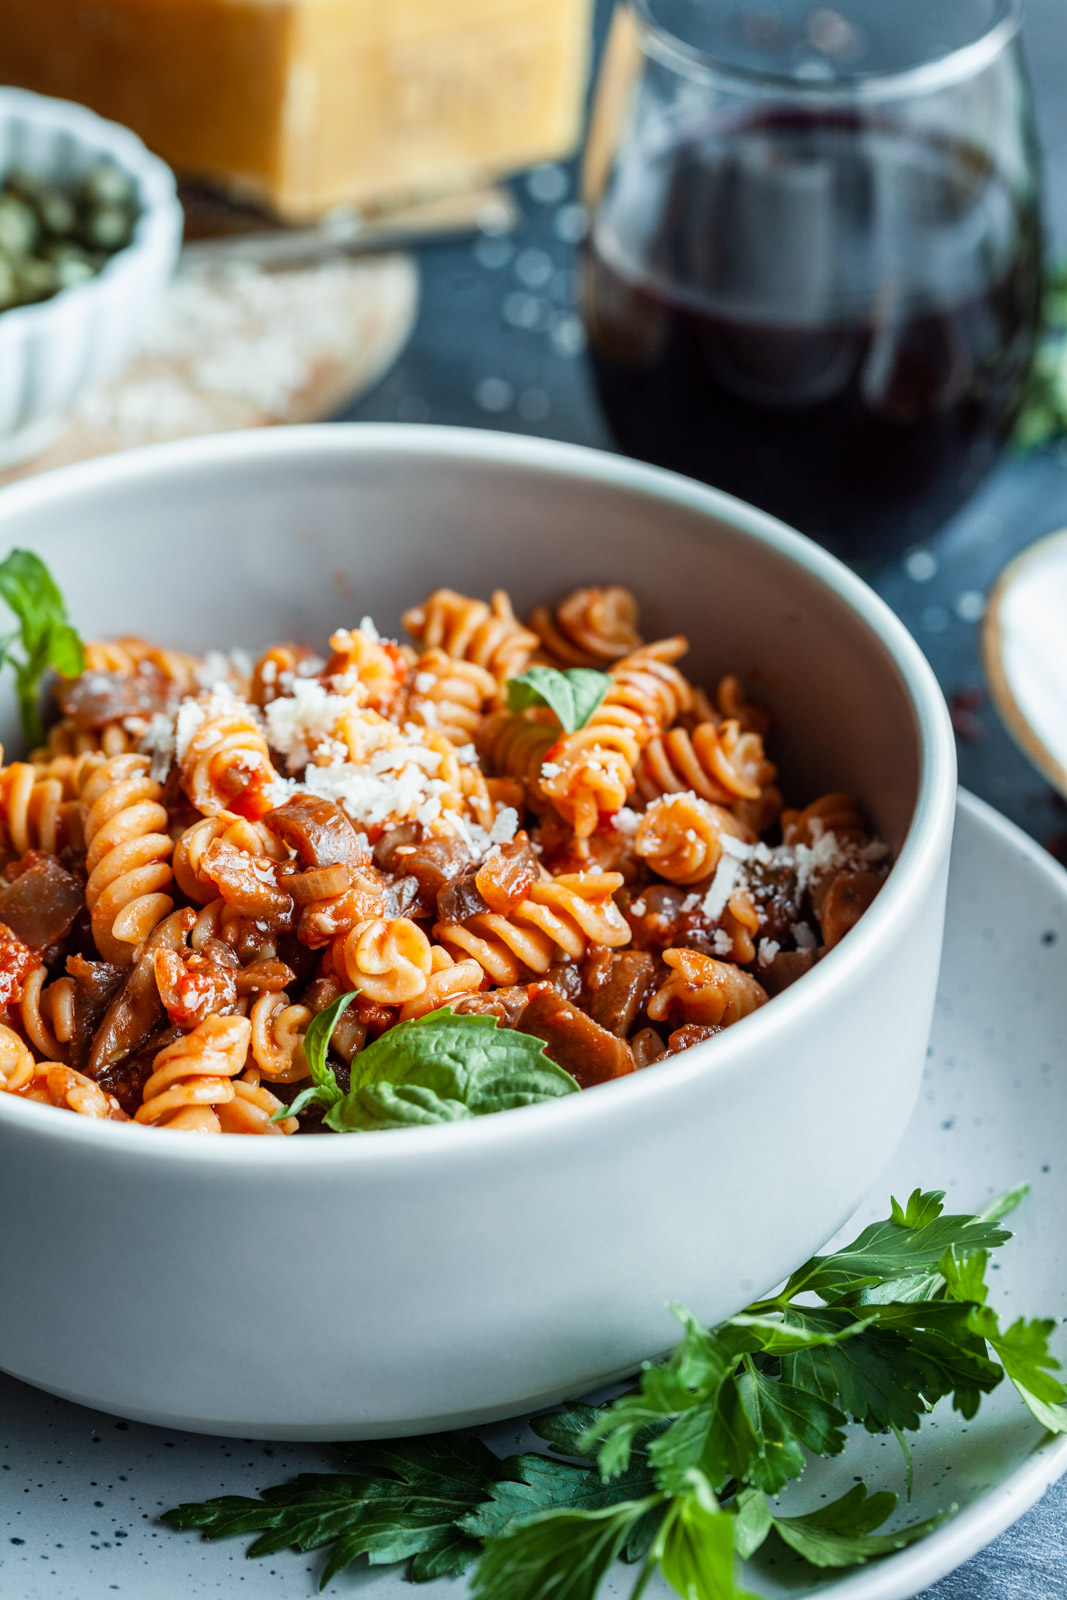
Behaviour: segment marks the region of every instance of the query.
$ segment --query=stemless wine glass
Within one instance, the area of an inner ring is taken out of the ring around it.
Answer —
[[[586,152],[584,188],[593,221],[582,265],[582,301],[597,388],[610,425],[623,450],[712,483],[774,513],[853,559],[928,535],[959,507],[991,468],[1011,430],[1033,355],[1041,300],[1041,244],[1035,140],[1016,0],[840,0],[813,7],[808,0],[631,0],[613,18]]]

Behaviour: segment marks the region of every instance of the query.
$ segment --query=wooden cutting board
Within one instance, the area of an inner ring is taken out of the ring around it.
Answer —
[[[389,369],[410,336],[418,305],[418,270],[410,255],[398,253],[350,258],[338,255],[309,265],[272,271],[245,261],[187,267],[180,272],[140,357],[112,382],[82,397],[61,432],[41,454],[0,473],[0,485],[64,464],[144,444],[222,431],[325,419],[372,386]]]

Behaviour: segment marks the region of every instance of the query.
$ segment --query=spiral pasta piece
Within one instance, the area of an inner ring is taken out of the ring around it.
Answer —
[[[475,662],[455,659],[438,647],[420,654],[413,669],[404,717],[418,726],[436,729],[453,743],[460,746],[470,744],[482,721],[483,713],[497,695],[497,681],[489,671]]]
[[[169,821],[166,807],[160,803],[163,787],[148,776],[148,759],[140,755],[123,755],[102,764],[89,779],[82,796],[84,834],[87,847],[86,904],[90,907],[94,940],[104,958],[121,966],[133,963],[136,949],[173,907],[173,899],[163,892],[172,880],[171,857],[174,845],[166,829]]]
[[[708,878],[715,872],[723,852],[723,837],[731,837],[752,845],[756,837],[725,808],[703,799],[689,791],[662,797],[649,806],[638,825],[633,847],[636,855],[645,859],[653,871],[670,882],[682,885],[696,884]]]
[[[198,682],[198,670],[202,664],[200,658],[188,653],[158,646],[136,636],[127,636],[107,641],[85,641],[85,671],[124,676],[133,676],[148,669],[174,684],[182,695],[194,691]]]
[[[833,792],[822,796],[801,810],[789,809],[783,811],[781,816],[784,843],[791,846],[802,845],[813,847],[825,834],[833,834],[836,838],[864,842],[870,837],[865,822],[854,801],[847,793]]]
[[[761,735],[754,732],[744,732],[739,722],[731,720],[720,725],[705,721],[690,731],[678,726],[651,741],[643,752],[637,774],[637,789],[646,802],[668,793],[690,791],[710,802],[728,806],[739,800],[758,801],[777,773],[765,756]]]
[[[744,733],[756,733],[765,739],[770,730],[772,722],[770,711],[747,700],[740,678],[735,674],[727,674],[719,681],[716,691],[716,707],[723,719],[737,721]]]
[[[65,800],[78,799],[90,777],[108,757],[98,750],[73,755],[67,754],[48,757],[33,763],[40,780],[54,780],[60,783]],[[116,754],[127,753],[118,750]]]
[[[111,722],[98,729],[88,730],[78,728],[70,718],[62,718],[49,729],[44,745],[31,752],[31,760],[37,765],[59,757],[79,757],[87,755],[97,755],[107,758],[137,750],[141,737],[141,732],[128,730],[119,722]]]
[[[604,815],[612,815],[622,807],[635,785],[635,772],[643,747],[669,726],[691,702],[691,687],[672,662],[687,649],[686,641],[679,637],[651,644],[618,662],[611,670],[613,685],[584,727],[562,737],[550,750],[540,772],[543,791],[581,840],[589,838]]]
[[[265,790],[277,777],[263,732],[236,700],[231,707],[213,697],[202,720],[186,744],[179,761],[181,785],[188,797],[202,814],[212,816],[224,810],[255,816],[269,810],[269,803],[264,797]]]
[[[402,1005],[399,1021],[411,1020],[443,1007],[465,995],[481,990],[485,980],[482,968],[476,960],[469,959],[456,962],[441,945],[434,945],[431,950],[432,968],[426,987],[421,995]]]
[[[283,1102],[262,1086],[258,1070],[250,1069],[233,1081],[234,1096],[231,1100],[219,1103],[214,1109],[222,1133],[252,1135],[291,1135],[299,1130],[298,1118],[287,1117],[277,1122],[272,1121],[274,1114],[283,1108]]]
[[[425,992],[432,968],[431,944],[422,929],[409,918],[370,918],[334,940],[328,950],[327,967],[371,1003],[384,1006],[401,1005],[416,999]]]
[[[13,853],[19,856],[34,848],[54,855],[59,849],[65,799],[63,782],[57,777],[42,776],[42,770],[29,763],[13,762],[0,773],[0,817],[3,823],[5,839]]]
[[[592,945],[618,949],[630,941],[630,929],[612,897],[625,881],[620,873],[592,871],[545,878],[532,886],[527,897],[510,913],[479,912],[462,923],[438,923],[433,930],[435,938],[460,959],[472,957],[494,984],[512,985],[529,973],[543,975],[554,961],[564,957],[581,960]]]
[[[139,1123],[195,1132],[216,1133],[223,1131],[215,1108],[235,1099],[234,1079],[244,1070],[251,1036],[251,1024],[245,1016],[209,1016],[188,1034],[155,1054],[153,1071],[144,1086],[143,1101],[134,1118]]]
[[[311,1010],[303,1004],[291,1004],[286,992],[266,992],[259,995],[253,1003],[249,1015],[251,1026],[251,1049],[254,1061],[262,1076],[273,1082],[296,1082],[307,1078],[309,1071],[303,1049],[303,1037],[313,1018]]]
[[[249,690],[249,700],[260,709],[291,692],[293,680],[305,669],[323,666],[321,661],[309,647],[287,642],[272,646],[255,660]]]
[[[680,1020],[685,1023],[716,1027],[726,1027],[755,1011],[768,1000],[767,992],[752,976],[740,968],[689,949],[667,949],[662,958],[672,970],[669,977],[648,1004],[648,1015],[654,1021]]]
[[[32,1084],[22,1092],[22,1097],[99,1120],[130,1121],[114,1096],[108,1094],[95,1082],[81,1073],[64,1065],[48,1063],[40,1063],[35,1066]]]
[[[565,667],[601,667],[639,650],[643,643],[638,628],[639,614],[637,601],[632,591],[619,585],[580,587],[567,595],[554,609],[541,605],[530,615],[529,626],[539,637],[543,651],[553,664]]]
[[[476,746],[483,759],[497,776],[518,780],[523,786],[527,802],[536,808],[539,801],[543,807],[545,800],[542,785],[542,768],[550,749],[559,737],[559,725],[550,712],[537,710],[520,712],[498,711],[485,718],[476,735]]]
[[[217,898],[219,891],[214,881],[202,872],[204,858],[213,843],[217,840],[254,856],[264,856],[276,860],[285,859],[286,851],[280,840],[261,823],[249,820],[224,810],[211,817],[204,818],[182,831],[175,845],[172,864],[175,879],[182,893],[197,904],[205,905]]]
[[[433,592],[423,604],[404,612],[403,625],[424,650],[441,649],[453,658],[474,663],[490,671],[500,691],[507,679],[522,672],[539,642],[537,635],[522,625],[516,617],[507,592],[495,590],[489,603],[468,597],[448,589],[440,589]]]
[[[24,1040],[10,1027],[0,1023],[0,1089],[10,1093],[23,1093],[33,1082],[36,1065],[34,1057]]]
[[[397,645],[372,638],[361,629],[337,630],[330,638],[331,655],[327,662],[323,676],[330,681],[335,693],[357,693],[362,703],[387,714],[394,704],[408,674],[407,664]]]
[[[62,977],[49,984],[47,969],[42,965],[29,974],[24,981],[19,1007],[19,1019],[29,1041],[42,1058],[50,1062],[63,1062],[66,1047],[73,1037],[75,1025],[74,999],[76,994],[71,978]]]

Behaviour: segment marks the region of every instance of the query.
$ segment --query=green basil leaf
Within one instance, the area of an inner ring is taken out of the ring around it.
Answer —
[[[14,548],[0,564],[0,594],[18,619],[20,641],[26,658],[17,664],[16,686],[25,736],[31,745],[39,743],[43,735],[38,703],[41,682],[49,667],[67,677],[75,677],[84,670],[84,651],[79,637],[69,622],[62,595],[42,560],[32,552]],[[0,647],[0,663],[9,658],[14,635],[10,635]]]
[[[543,1041],[511,1029],[498,1027],[494,1017],[458,1016],[446,1007],[389,1029],[354,1060],[352,1090],[329,1110],[324,1121],[335,1131],[346,1132],[435,1121],[453,1121],[464,1115],[481,1116],[578,1092],[576,1080],[546,1056]],[[389,1096],[382,1091],[383,1084],[406,1092]],[[415,1089],[430,1092],[419,1097],[410,1092]]]
[[[315,1016],[309,1025],[303,1039],[304,1053],[313,1083],[298,1094],[291,1105],[281,1107],[271,1118],[273,1123],[298,1114],[309,1105],[319,1105],[328,1110],[343,1098],[343,1092],[327,1059],[328,1047],[338,1021],[358,992],[354,990],[340,996]]]
[[[540,704],[546,705],[553,711],[565,733],[572,733],[585,726],[612,686],[612,677],[593,669],[579,668],[562,671],[550,667],[535,666],[507,682],[508,706],[513,711],[518,712]]]
[[[445,1123],[471,1119],[475,1113],[461,1102],[441,1097],[431,1088],[414,1084],[395,1085],[383,1083],[364,1086],[346,1097],[343,1114],[329,1124],[337,1130],[337,1121],[344,1120],[344,1131],[368,1131]]]

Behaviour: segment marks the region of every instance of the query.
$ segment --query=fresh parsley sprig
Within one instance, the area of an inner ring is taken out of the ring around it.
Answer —
[[[0,638],[0,668],[9,661],[15,668],[17,693],[24,734],[30,747],[39,744],[43,737],[39,700],[41,684],[50,667],[65,677],[77,677],[84,669],[84,652],[81,640],[68,619],[63,597],[44,563],[32,552],[14,548],[0,564],[0,594],[18,620],[18,627]],[[21,656],[14,653],[16,644],[21,645]]]
[[[610,676],[594,669],[576,668],[564,671],[542,666],[536,666],[507,681],[508,706],[512,711],[519,712],[538,705],[547,706],[556,716],[564,733],[572,733],[585,726],[604,699],[613,682]]]
[[[226,1497],[166,1512],[164,1522],[214,1538],[257,1532],[249,1556],[329,1547],[322,1585],[360,1556],[372,1565],[403,1562],[415,1582],[473,1568],[473,1600],[592,1600],[616,1559],[640,1565],[632,1600],[656,1571],[686,1600],[754,1600],[738,1581],[737,1563],[777,1544],[818,1568],[846,1568],[899,1550],[941,1524],[955,1509],[885,1532],[898,1496],[857,1484],[838,1499],[802,1516],[783,1515],[776,1496],[817,1458],[846,1451],[848,1422],[895,1434],[907,1453],[906,1436],[943,1397],[968,1418],[1006,1375],[1037,1419],[1051,1432],[1067,1432],[1067,1397],[1049,1346],[1052,1321],[1019,1319],[1004,1331],[989,1304],[985,1277],[991,1254],[1011,1236],[997,1225],[1025,1195],[1020,1187],[978,1215],[944,1215],[941,1193],[917,1191],[843,1250],[811,1258],[781,1291],[711,1331],[681,1307],[682,1341],[667,1361],[644,1367],[637,1385],[602,1408],[572,1403],[530,1424],[551,1451],[499,1459],[478,1442],[456,1435],[341,1448],[356,1473],[303,1477],[254,1498]]]
[[[392,1027],[353,1058],[350,1092],[343,1092],[326,1058],[330,1040],[343,1011],[355,996],[354,991],[338,998],[314,1018],[304,1037],[304,1050],[312,1081],[289,1106],[281,1107],[272,1120],[298,1114],[310,1104],[325,1108],[324,1124],[335,1132],[359,1132],[466,1120],[579,1092],[576,1080],[547,1056],[542,1039],[500,1026],[493,1016],[456,1015],[448,1006]]]

